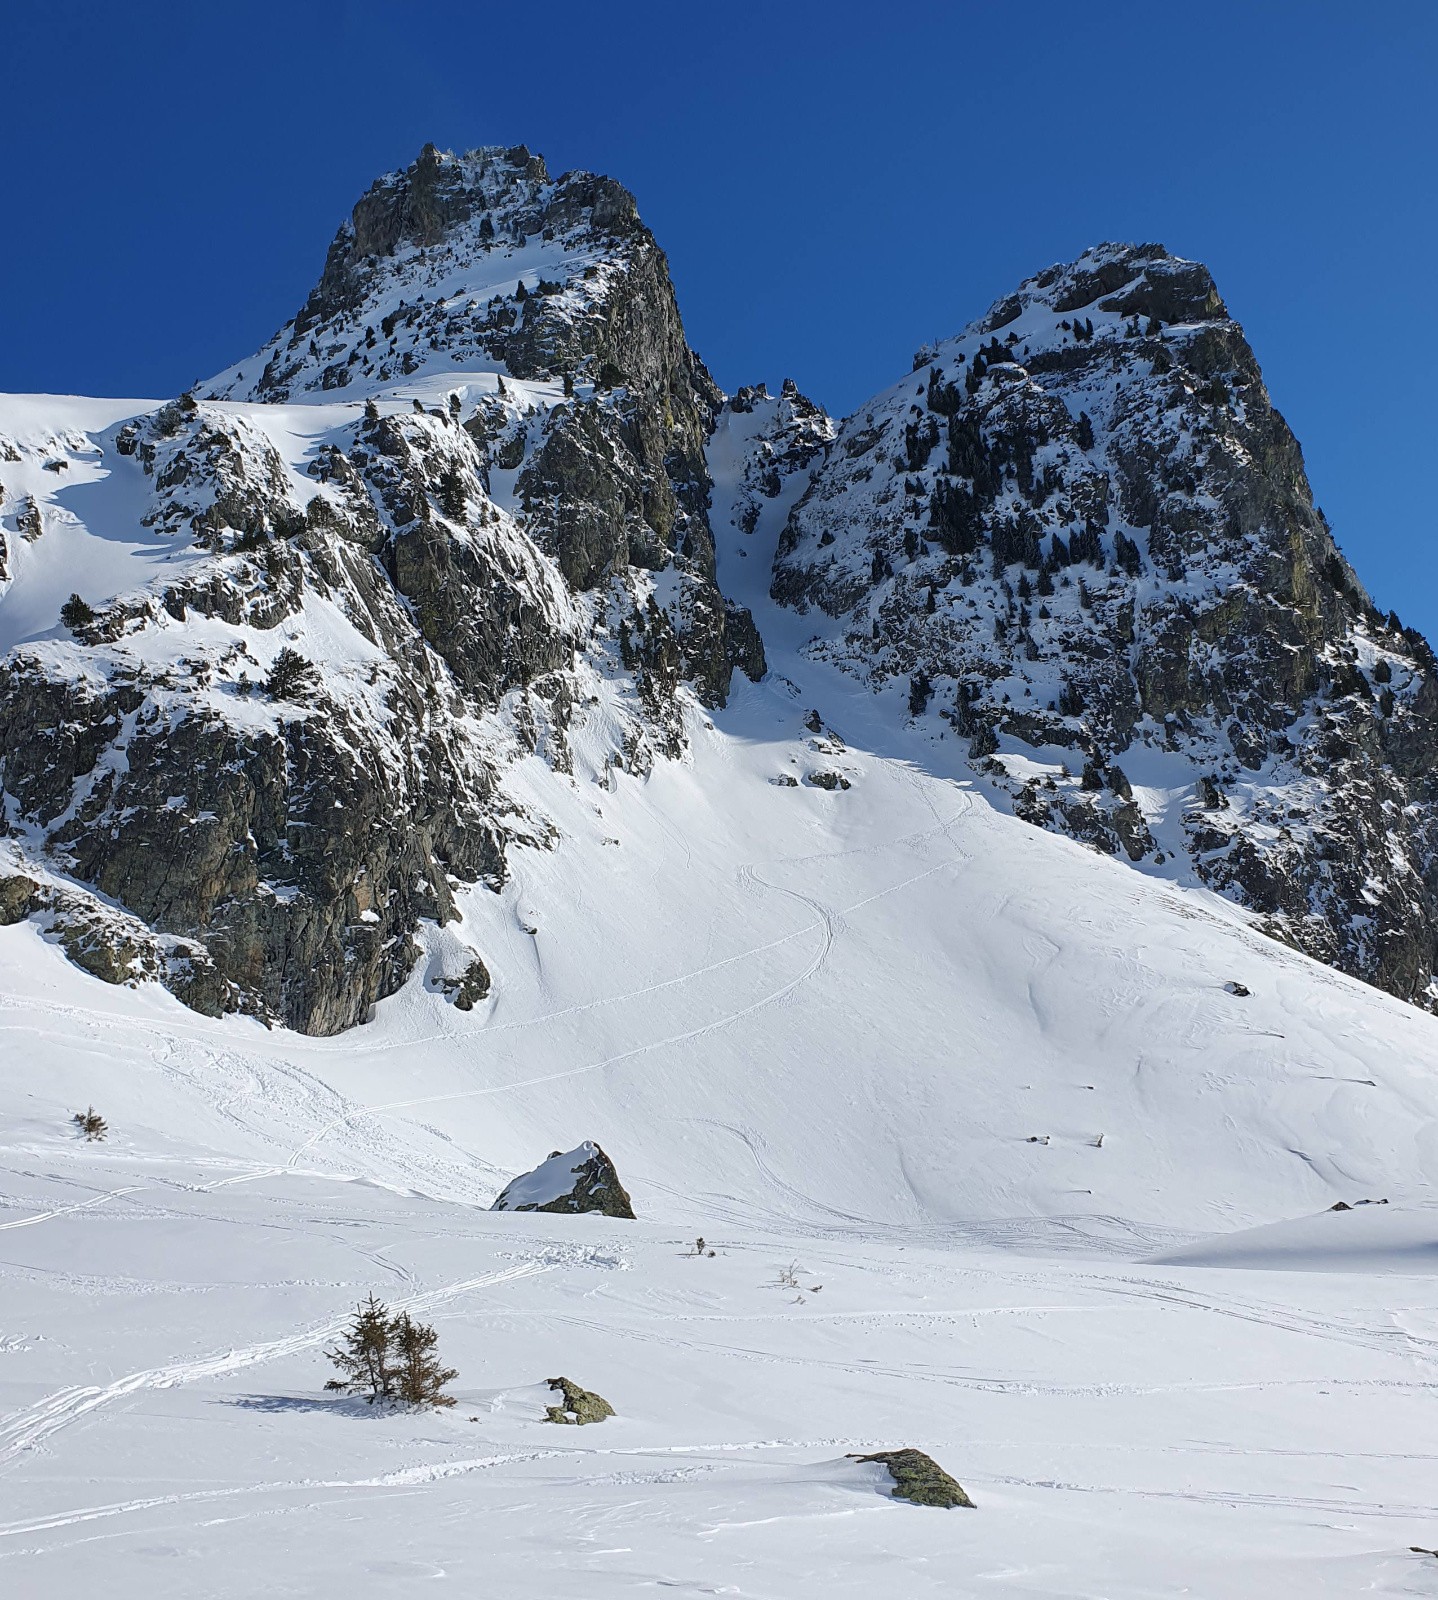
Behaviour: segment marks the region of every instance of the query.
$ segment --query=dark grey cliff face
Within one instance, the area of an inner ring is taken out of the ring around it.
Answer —
[[[918,355],[912,375],[848,420],[784,530],[773,575],[774,598],[833,618],[814,648],[876,683],[902,679],[910,713],[970,745],[1028,820],[1168,870],[1185,857],[1197,879],[1266,914],[1270,929],[1318,957],[1416,1002],[1431,1003],[1438,956],[1438,821],[1432,772],[1438,755],[1438,682],[1426,642],[1373,608],[1314,506],[1297,442],[1269,399],[1253,354],[1204,268],[1152,247],[1106,246],[1030,280],[957,339]]]
[[[275,447],[246,419],[192,404],[172,406],[122,430],[115,442],[155,489],[148,520],[175,544],[176,577],[106,605],[74,628],[75,643],[39,642],[0,661],[0,765],[11,837],[161,939],[178,939],[215,982],[171,984],[188,1002],[209,1010],[242,1007],[310,1032],[329,1033],[363,1020],[373,1002],[396,989],[414,966],[416,926],[453,916],[452,881],[499,883],[512,839],[543,840],[546,828],[503,798],[497,779],[505,747],[542,722],[556,729],[555,760],[570,710],[578,617],[545,558],[478,489],[479,454],[468,434],[449,416],[361,417],[311,464],[323,491],[297,507]],[[130,958],[156,942],[120,925],[110,929],[129,952],[110,976],[166,975]],[[276,657],[293,648],[301,668],[288,685],[275,681]],[[476,737],[477,714],[507,712],[493,738]],[[96,939],[112,921],[95,909]]]

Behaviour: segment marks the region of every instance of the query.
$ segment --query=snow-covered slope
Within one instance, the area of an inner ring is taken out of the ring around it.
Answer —
[[[1431,1176],[1438,1138],[1434,1019],[1257,935],[1226,901],[1149,880],[1088,848],[1015,822],[833,670],[792,658],[646,778],[569,781],[533,759],[520,776],[564,834],[555,850],[517,848],[504,892],[464,895],[458,937],[486,951],[492,996],[463,1014],[432,990],[440,948],[367,1028],[330,1041],[195,1016],[157,989],[106,988],[71,968],[32,924],[0,930],[4,1194],[0,1347],[0,1572],[8,1595],[249,1593],[388,1594],[437,1576],[529,1596],[622,1595],[651,1585],[796,1597],[866,1593],[877,1566],[903,1595],[1422,1594],[1423,1567],[1407,1546],[1435,1543],[1423,1481],[1438,1325]],[[322,1348],[355,1300],[372,1289],[437,1325],[460,1400],[445,1416],[378,1415],[323,1394]],[[637,1222],[487,1211],[510,1177],[587,1138],[604,1145],[634,1198]],[[979,1510],[952,1514],[899,1505],[848,1454],[912,1443],[962,1481]],[[1306,1216],[1300,1264],[1234,1249],[1235,1272],[1180,1264],[1192,1240]],[[573,1438],[543,1424],[534,1386],[561,1371],[606,1396],[619,1417]],[[92,1102],[110,1121],[106,1143],[79,1142],[67,1118]],[[1370,1256],[1344,1255],[1337,1230],[1358,1222]],[[852,787],[830,792],[803,781],[814,770],[841,772]],[[1326,1215],[1337,1199],[1391,1204]]]

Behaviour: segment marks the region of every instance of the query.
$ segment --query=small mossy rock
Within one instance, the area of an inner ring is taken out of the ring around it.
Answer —
[[[634,1220],[631,1200],[621,1183],[611,1158],[594,1142],[586,1141],[571,1152],[553,1152],[538,1168],[511,1181],[490,1209],[568,1214],[596,1212],[613,1217]]]
[[[904,1499],[914,1504],[944,1508],[962,1507],[973,1508],[973,1503],[961,1485],[938,1466],[927,1454],[911,1447],[897,1450],[853,1457],[860,1462],[882,1464],[887,1468],[895,1484],[891,1498]]]
[[[600,1422],[616,1414],[613,1407],[600,1396],[579,1386],[565,1376],[547,1380],[549,1387],[562,1397],[560,1403],[547,1407],[545,1420],[553,1423],[578,1425]]]
[[[483,960],[476,956],[469,964],[463,973],[456,976],[439,976],[434,981],[434,987],[446,996],[459,1011],[471,1011],[478,1002],[488,997],[492,984],[491,976]]]

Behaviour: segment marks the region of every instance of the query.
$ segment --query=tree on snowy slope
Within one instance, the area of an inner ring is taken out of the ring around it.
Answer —
[[[336,1347],[326,1352],[327,1357],[344,1376],[327,1381],[326,1388],[365,1396],[368,1402],[392,1398],[395,1390],[395,1374],[390,1362],[391,1324],[387,1307],[371,1293],[366,1302],[357,1307],[355,1316]]]
[[[434,1328],[414,1322],[407,1312],[402,1312],[390,1325],[391,1350],[397,1361],[397,1395],[402,1404],[418,1407],[449,1407],[455,1399],[442,1391],[457,1375],[457,1370],[443,1367],[436,1353],[437,1335]]]
[[[442,1391],[457,1375],[456,1371],[442,1366],[436,1352],[437,1334],[432,1327],[415,1322],[406,1310],[392,1316],[386,1306],[371,1294],[357,1310],[339,1345],[325,1354],[344,1376],[327,1381],[326,1388],[364,1396],[368,1403],[393,1400],[402,1405],[417,1407],[453,1405],[454,1399]]]

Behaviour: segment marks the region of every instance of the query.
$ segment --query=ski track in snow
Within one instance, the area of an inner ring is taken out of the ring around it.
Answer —
[[[772,951],[817,930],[821,935],[821,946],[802,972],[751,1002],[716,1019],[590,1063],[510,1083],[349,1109],[312,1135],[292,1153],[286,1165],[292,1167],[340,1127],[365,1118],[376,1118],[403,1110],[515,1092],[595,1072],[710,1035],[785,999],[816,975],[827,961],[837,935],[839,919],[959,864],[965,858],[956,848],[955,859],[939,863],[832,913],[816,896],[765,880],[752,863],[738,868],[738,880],[794,898],[813,914],[814,920],[790,933],[712,963],[641,988],[486,1031],[498,1033],[536,1026],[579,1012],[637,999],[665,989],[683,986],[719,970]],[[938,820],[935,829],[897,841],[905,846],[942,832],[952,842],[951,828],[958,819]],[[856,852],[844,852],[787,860],[782,865],[803,865]]]
[[[172,1363],[128,1374],[106,1385],[71,1388],[54,1393],[28,1409],[0,1421],[0,1470],[45,1443],[52,1435],[111,1403],[143,1389],[168,1388],[216,1377],[315,1347],[337,1337],[349,1321],[348,1315],[289,1336],[210,1356]],[[544,1263],[532,1262],[428,1291],[395,1300],[392,1308],[427,1311],[469,1292],[551,1270]]]

